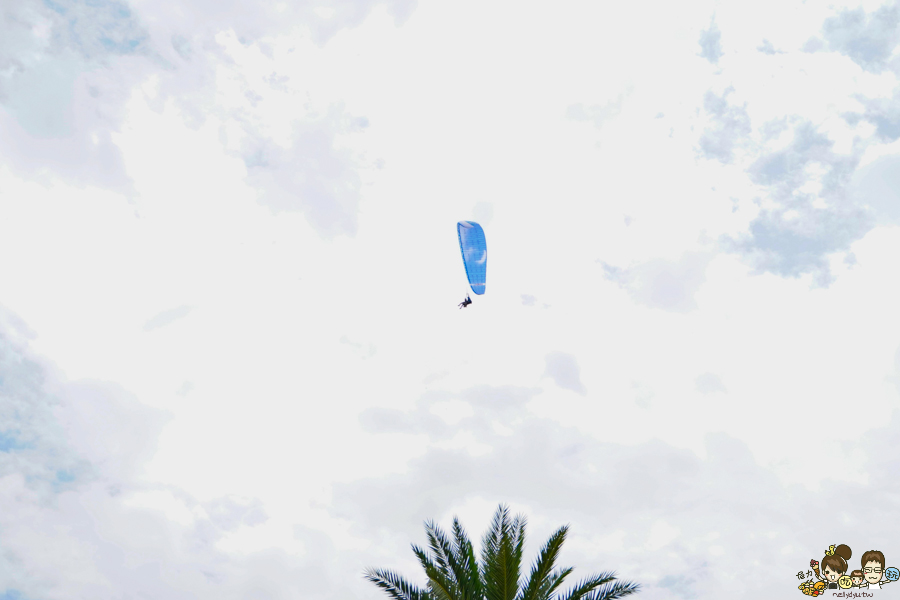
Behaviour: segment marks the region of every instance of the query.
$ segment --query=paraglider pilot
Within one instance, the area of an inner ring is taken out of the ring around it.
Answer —
[[[464,308],[473,303],[467,293],[467,296],[465,300],[459,304],[459,309]]]

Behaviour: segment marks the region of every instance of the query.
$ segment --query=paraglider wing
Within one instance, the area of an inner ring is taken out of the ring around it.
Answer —
[[[485,235],[483,229],[478,223],[470,221],[460,221],[457,225],[459,242],[463,260],[469,284],[473,292],[479,295],[484,294],[486,283],[486,267],[487,255]]]

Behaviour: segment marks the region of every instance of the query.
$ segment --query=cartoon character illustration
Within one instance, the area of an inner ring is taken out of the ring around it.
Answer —
[[[814,583],[810,580],[801,584],[799,588],[805,595],[814,596],[818,596],[824,594],[825,584],[823,581],[818,581]]]
[[[851,572],[850,576],[852,580],[854,587],[859,587],[863,580],[863,572],[860,570],[855,570]]]
[[[825,589],[839,589],[839,579],[847,573],[848,566],[847,561],[852,557],[852,551],[846,544],[839,545],[831,545],[825,554],[821,562],[821,575],[816,567],[814,568],[816,576],[822,581],[825,581]]]
[[[871,550],[864,552],[861,558],[862,569],[865,581],[859,585],[862,587],[875,588],[880,589],[885,584],[897,580],[892,578],[893,570],[890,577],[886,572],[885,565],[885,558],[882,552],[875,550]]]

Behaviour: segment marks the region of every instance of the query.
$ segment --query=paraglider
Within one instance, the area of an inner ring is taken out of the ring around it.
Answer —
[[[485,235],[482,228],[478,223],[471,221],[460,221],[457,225],[459,244],[469,285],[473,293],[480,295],[485,294],[486,278],[486,267],[487,255]],[[472,303],[468,293],[466,299],[459,305],[462,309]]]

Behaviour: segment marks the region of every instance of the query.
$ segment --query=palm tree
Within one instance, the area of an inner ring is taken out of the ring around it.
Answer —
[[[427,589],[420,589],[392,571],[368,569],[363,576],[384,590],[393,600],[613,600],[638,592],[640,584],[616,581],[615,572],[604,572],[584,580],[564,594],[557,593],[565,578],[574,570],[570,567],[562,569],[553,568],[568,531],[568,526],[560,527],[543,546],[527,580],[521,577],[522,554],[525,537],[526,519],[520,515],[511,520],[508,507],[501,504],[494,516],[491,527],[483,538],[480,564],[476,559],[472,545],[458,519],[454,516],[452,540],[433,521],[426,522],[425,527],[431,553],[413,544],[412,549],[422,565],[428,578]]]

